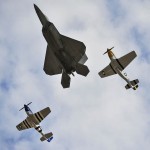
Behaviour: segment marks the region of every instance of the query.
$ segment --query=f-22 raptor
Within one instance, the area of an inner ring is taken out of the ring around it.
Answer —
[[[104,54],[108,53],[108,55],[111,61],[109,65],[105,67],[102,71],[99,72],[100,77],[102,78],[116,74],[117,74],[127,82],[127,85],[124,87],[127,89],[133,88],[131,89],[136,90],[138,87],[139,80],[137,79],[131,81],[129,80],[131,79],[127,78],[127,74],[126,73],[122,73],[122,72],[129,64],[137,55],[136,55],[135,51],[133,51],[125,55],[118,59],[116,57],[112,51],[112,49],[115,47],[111,47],[113,48],[107,49],[107,50]]]
[[[70,81],[71,79],[69,75],[72,74],[74,77],[74,74],[75,70],[78,74],[85,76],[89,73],[89,70],[87,66],[83,65],[87,60],[88,59],[85,53],[86,49],[86,48],[83,42],[78,41],[65,36],[59,33],[58,31],[52,22],[51,23],[48,19],[36,5],[34,3],[34,7],[37,14],[42,24],[42,31],[43,35],[47,42],[47,49],[45,58],[44,69],[45,73],[49,75],[54,75],[63,73],[62,74],[61,83],[64,89],[70,87]]]

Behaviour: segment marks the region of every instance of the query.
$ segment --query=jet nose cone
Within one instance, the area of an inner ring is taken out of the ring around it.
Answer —
[[[48,19],[47,18],[38,7],[34,4],[34,7],[37,14],[43,26],[48,22]]]
[[[34,5],[35,10],[37,6],[34,4]]]
[[[34,4],[34,7],[37,14],[38,14],[38,13],[40,10],[36,4]]]
[[[37,7],[35,3],[34,6],[35,10]]]

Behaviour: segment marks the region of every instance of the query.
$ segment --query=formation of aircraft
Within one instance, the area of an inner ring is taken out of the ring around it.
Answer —
[[[51,75],[62,74],[61,83],[64,89],[70,87],[70,81],[71,79],[69,75],[72,74],[74,77],[74,73],[75,71],[79,74],[85,76],[89,73],[89,71],[88,67],[83,64],[88,60],[86,59],[88,59],[85,53],[86,49],[84,43],[60,34],[52,22],[51,23],[48,19],[36,5],[34,3],[34,7],[36,12],[43,27],[42,28],[42,32],[44,37],[47,42],[47,48],[46,53],[44,66],[44,70],[46,74]]]
[[[105,67],[102,71],[99,72],[100,77],[102,78],[107,77],[112,75],[117,74],[127,82],[127,85],[125,87],[126,89],[133,88],[131,89],[136,90],[138,87],[139,80],[137,79],[131,81],[129,80],[131,79],[127,78],[127,74],[126,73],[122,73],[122,72],[129,64],[137,55],[136,55],[135,51],[133,51],[125,55],[118,59],[116,57],[112,51],[112,49],[115,47],[111,47],[113,48],[107,49],[107,50],[104,54],[108,53],[108,55],[111,61],[109,65]]]
[[[42,25],[42,32],[44,37],[47,42],[47,48],[45,57],[44,68],[45,73],[49,75],[53,75],[62,74],[61,83],[64,89],[65,88],[69,88],[71,79],[70,77],[71,73],[74,77],[74,72],[75,72],[81,75],[86,76],[88,75],[89,71],[88,67],[83,64],[87,61],[88,57],[86,55],[86,48],[83,42],[78,41],[74,39],[67,37],[59,33],[53,23],[48,20],[48,19],[36,5],[34,3],[34,7],[37,14]],[[101,78],[107,77],[112,75],[117,74],[127,82],[126,89],[131,89],[136,90],[138,87],[139,80],[137,79],[130,81],[130,80],[127,76],[127,74],[122,72],[137,55],[136,55],[135,51],[133,51],[129,53],[118,59],[116,57],[112,51],[113,47],[109,49],[103,54],[107,53],[111,61],[110,64],[98,73]],[[26,115],[27,113],[27,118],[17,125],[16,128],[20,131],[31,128],[33,128],[39,132],[42,136],[39,140],[43,141],[47,140],[49,143],[53,138],[53,134],[52,132],[45,134],[42,131],[42,127],[41,129],[40,123],[51,111],[49,107],[45,108],[42,110],[36,113],[32,113],[32,112],[28,106],[32,103],[29,103],[19,110],[25,109]]]
[[[19,110],[25,109],[26,115],[27,113],[27,118],[17,125],[16,128],[20,131],[27,129],[33,128],[41,134],[43,136],[39,139],[42,141],[48,140],[46,141],[50,142],[53,138],[53,134],[52,132],[45,134],[42,132],[42,129],[40,125],[39,124],[51,111],[49,107],[45,108],[42,110],[38,112],[34,113],[32,113],[31,109],[27,106],[29,105],[33,102],[28,103],[30,104],[24,105],[24,107]]]

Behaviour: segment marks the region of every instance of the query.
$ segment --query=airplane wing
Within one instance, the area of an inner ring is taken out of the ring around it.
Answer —
[[[32,115],[32,119],[35,124],[39,124],[51,111],[49,107],[46,108]]]
[[[46,74],[51,75],[59,74],[62,73],[62,68],[60,64],[59,63],[59,62],[53,53],[50,47],[51,46],[47,46],[46,54],[45,57],[44,68],[43,68]]]
[[[28,116],[27,118],[16,126],[16,128],[20,131],[34,127],[30,124],[30,123],[28,119]]]
[[[136,51],[133,51],[129,53],[118,59],[118,60],[122,67],[122,69],[126,68],[129,64],[129,62],[130,64],[132,60],[137,56],[135,52]]]
[[[67,37],[63,35],[61,35],[62,42],[64,46],[67,53],[73,58],[75,58],[73,59],[77,62],[79,62],[85,53],[86,48],[83,42],[78,41],[74,39]]]
[[[108,66],[107,66],[102,70],[98,73],[101,78],[102,78],[116,74],[116,73],[112,66],[111,65],[110,63]]]

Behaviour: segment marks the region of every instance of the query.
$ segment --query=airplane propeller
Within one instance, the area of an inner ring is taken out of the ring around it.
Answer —
[[[27,104],[27,106],[31,104],[33,102],[31,102]],[[26,107],[24,107],[19,110],[20,111]]]
[[[107,53],[115,47],[113,47],[109,49],[107,47],[107,50],[103,55]]]

